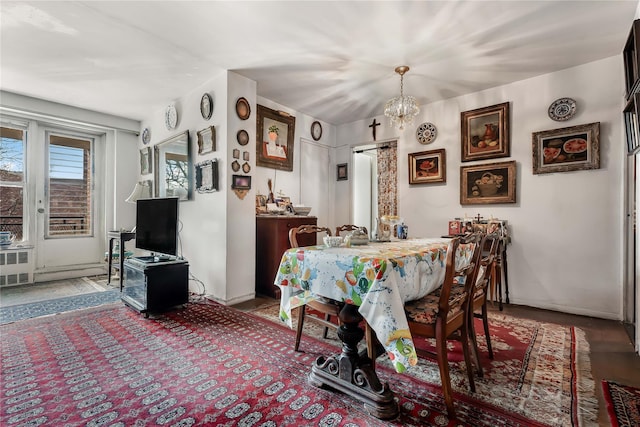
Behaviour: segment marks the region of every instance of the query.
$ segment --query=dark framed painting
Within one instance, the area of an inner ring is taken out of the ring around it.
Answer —
[[[408,153],[408,159],[409,165],[408,169],[409,173],[409,184],[422,184],[446,182],[446,156],[445,149],[432,150],[414,153]]]
[[[532,133],[533,157],[533,173],[538,174],[581,170],[600,169],[599,133],[600,122],[580,125]]]
[[[247,190],[251,189],[251,176],[243,175],[232,175],[232,180],[231,187],[232,189]]]
[[[509,203],[516,203],[516,161],[493,163],[469,166],[462,166],[460,169],[460,205],[492,204]]]
[[[256,164],[259,166],[289,171],[293,171],[293,159],[295,124],[295,117],[282,112],[277,111],[261,105],[257,105],[257,123]]]
[[[461,115],[461,130],[462,140],[461,161],[464,162],[477,160],[507,157],[510,155],[510,135],[509,131],[510,127],[509,102],[507,102],[460,113]]]
[[[337,180],[339,181],[344,180],[348,180],[348,165],[347,163],[337,164]]]

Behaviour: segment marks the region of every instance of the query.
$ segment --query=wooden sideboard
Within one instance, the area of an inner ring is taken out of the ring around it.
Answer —
[[[290,229],[303,225],[317,225],[317,217],[307,216],[260,215],[256,217],[256,257],[255,292],[259,294],[280,299],[280,289],[274,285],[277,270],[284,252],[290,248],[288,234]],[[316,235],[309,234],[298,237],[300,246],[308,246],[316,244]]]

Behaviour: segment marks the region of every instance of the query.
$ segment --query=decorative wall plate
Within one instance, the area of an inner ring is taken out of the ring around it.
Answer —
[[[248,162],[246,162],[242,164],[242,169],[244,173],[249,173],[251,169],[251,168]]]
[[[176,108],[174,104],[170,104],[166,109],[165,114],[165,124],[168,130],[172,130],[176,128],[178,119],[178,114]]]
[[[419,143],[424,144],[428,144],[432,142],[436,139],[437,135],[437,130],[435,126],[431,123],[426,122],[419,125],[416,131],[416,137]]]
[[[251,112],[249,102],[243,97],[242,97],[237,100],[236,105],[236,110],[237,114],[240,119],[245,120],[249,118]]]
[[[236,160],[234,160],[231,165],[232,169],[234,172],[238,172],[240,169],[240,163]]]
[[[564,121],[568,120],[574,116],[576,112],[576,101],[570,98],[559,98],[550,105],[548,109],[548,114],[551,119],[555,121]]]
[[[148,144],[149,144],[151,136],[150,133],[150,129],[148,128],[144,128],[142,132],[142,141],[145,145]]]
[[[239,130],[237,133],[237,140],[239,144],[243,146],[247,144],[249,141],[249,136],[246,130]]]
[[[314,121],[311,125],[311,135],[314,140],[317,141],[321,138],[322,134],[322,126],[320,122],[318,121]]]
[[[202,117],[206,120],[208,120],[211,118],[213,110],[213,101],[211,96],[207,93],[204,93],[201,99],[200,105],[200,109]]]

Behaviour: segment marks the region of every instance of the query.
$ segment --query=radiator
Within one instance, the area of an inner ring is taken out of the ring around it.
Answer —
[[[0,250],[0,287],[20,285],[33,283],[34,277],[33,247],[20,247],[18,248],[11,248]]]

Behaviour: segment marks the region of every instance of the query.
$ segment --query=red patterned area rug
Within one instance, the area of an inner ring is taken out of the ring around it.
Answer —
[[[103,425],[138,426],[148,425],[283,426],[386,426],[544,426],[545,419],[524,416],[465,394],[456,395],[457,420],[447,420],[439,387],[416,376],[401,375],[380,366],[380,376],[395,391],[402,414],[392,422],[383,422],[366,414],[360,404],[339,393],[312,387],[306,382],[311,363],[318,355],[336,352],[335,346],[305,337],[306,353],[293,353],[294,332],[265,319],[214,303],[202,303],[153,319],[146,319],[124,306],[114,305],[63,314],[52,317],[20,321],[0,327],[1,358],[0,363],[0,425],[98,426]],[[521,389],[527,381],[523,378],[511,386]],[[550,386],[548,391],[555,394],[555,388]]]
[[[602,385],[604,397],[607,404],[607,408],[612,427],[633,427],[640,426],[640,389],[634,387],[622,385],[612,381],[603,380]]]
[[[597,425],[598,405],[589,357],[589,346],[583,331],[578,328],[517,318],[499,313],[489,312],[489,320],[494,359],[489,359],[484,334],[478,335],[478,342],[484,374],[483,378],[475,378],[476,393],[470,394],[461,346],[455,342],[449,342],[449,352],[451,380],[457,399],[472,398],[502,409],[508,413],[516,413],[549,426],[588,426]],[[440,393],[440,377],[436,361],[420,359],[418,366],[408,370],[403,377],[417,380],[436,388],[436,393]],[[278,323],[278,305],[258,309],[253,313]],[[304,333],[322,341],[322,327],[312,322],[305,322]],[[381,355],[376,366],[385,366],[391,371],[391,364],[387,357]],[[334,333],[330,333],[329,339],[323,341],[336,345],[340,343]],[[308,350],[309,346],[304,337],[299,348],[303,351]],[[415,344],[421,347],[431,347],[433,342],[424,341]],[[404,391],[405,383],[399,382],[393,391]],[[481,321],[476,318],[476,331],[483,331]],[[388,380],[393,385],[393,375]]]

